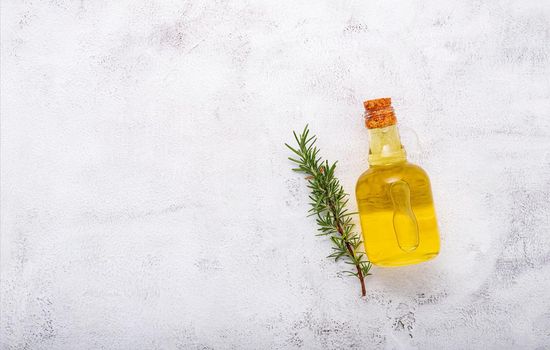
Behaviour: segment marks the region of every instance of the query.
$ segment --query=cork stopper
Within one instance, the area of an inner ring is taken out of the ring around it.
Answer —
[[[366,117],[365,124],[368,129],[383,128],[388,126],[395,125],[397,122],[391,102],[391,98],[380,98],[378,99],[368,100],[363,102],[366,112]]]

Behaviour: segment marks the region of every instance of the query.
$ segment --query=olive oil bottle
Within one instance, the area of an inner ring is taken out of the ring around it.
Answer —
[[[439,253],[440,245],[438,229],[429,178],[424,170],[418,166],[408,162],[405,150],[401,143],[395,117],[390,98],[364,101],[366,112],[366,126],[370,134],[369,167],[358,179],[356,187],[356,195],[366,252],[370,261],[378,266],[399,266],[419,263],[432,259]]]

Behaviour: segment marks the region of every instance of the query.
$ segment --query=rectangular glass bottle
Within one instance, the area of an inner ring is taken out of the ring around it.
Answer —
[[[359,177],[356,187],[356,194],[366,253],[373,264],[381,266],[400,266],[418,263],[432,259],[439,253],[440,242],[430,182],[426,173],[422,168],[407,161],[405,150],[401,143],[396,123],[396,118],[389,98],[365,101],[364,105],[367,112],[366,125],[370,133],[369,168]]]

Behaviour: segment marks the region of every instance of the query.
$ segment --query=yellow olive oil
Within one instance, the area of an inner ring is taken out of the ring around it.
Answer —
[[[430,182],[426,172],[418,166],[407,162],[405,150],[401,144],[390,98],[365,101],[368,116],[366,124],[370,134],[369,169],[359,177],[356,187],[356,194],[366,253],[372,263],[381,266],[400,266],[418,263],[432,259],[439,253],[440,246],[438,230]]]

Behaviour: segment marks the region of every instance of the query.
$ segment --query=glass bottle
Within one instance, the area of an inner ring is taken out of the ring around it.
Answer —
[[[389,98],[364,101],[366,112],[366,125],[370,135],[369,168],[357,179],[356,194],[366,253],[373,264],[381,266],[399,266],[419,263],[432,259],[439,253],[440,242],[429,178],[423,169],[407,161],[406,152],[400,140],[396,118]]]

